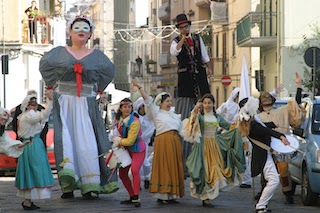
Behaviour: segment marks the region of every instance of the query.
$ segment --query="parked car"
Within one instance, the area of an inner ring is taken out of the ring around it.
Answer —
[[[51,114],[48,122],[49,126],[48,132],[46,138],[47,153],[49,162],[52,169],[56,169],[56,164],[54,154],[54,133],[52,121],[52,114]],[[9,174],[14,174],[15,171],[17,166],[17,158],[13,158],[8,156],[4,154],[4,153],[0,148],[0,176],[6,175]],[[6,130],[10,137],[15,140],[16,138],[16,134],[12,129],[11,123]]]
[[[300,128],[293,129],[292,132],[296,137],[299,141],[299,149],[305,154],[297,153],[297,157],[292,159],[289,163],[289,170],[291,174],[292,186],[292,190],[294,194],[297,185],[301,185],[301,197],[302,201],[305,206],[313,205],[317,203],[318,198],[320,191],[320,97],[315,97],[313,100],[309,98],[303,98],[302,104],[306,111],[306,117],[304,122]],[[278,99],[275,104],[275,107],[279,107],[287,104],[288,99],[286,98],[284,99]]]

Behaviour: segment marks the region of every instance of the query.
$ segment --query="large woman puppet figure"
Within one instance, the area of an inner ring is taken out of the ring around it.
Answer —
[[[79,187],[83,196],[88,199],[92,198],[92,194],[109,193],[116,191],[118,188],[116,181],[117,176],[113,176],[109,182],[107,176],[110,171],[105,165],[103,157],[97,158],[100,154],[105,152],[111,148],[102,118],[100,115],[96,99],[97,94],[101,94],[112,80],[114,76],[114,66],[107,56],[97,49],[89,49],[85,46],[94,29],[91,19],[81,15],[69,21],[67,29],[71,37],[72,46],[60,46],[53,49],[43,56],[40,62],[40,71],[48,89],[52,88],[54,92],[53,103],[53,113],[55,152],[59,180],[63,194],[60,198],[74,198],[73,191]]]

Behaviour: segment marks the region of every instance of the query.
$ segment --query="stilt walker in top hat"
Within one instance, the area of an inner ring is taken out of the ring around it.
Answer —
[[[175,110],[177,114],[181,114],[181,118],[182,120],[190,116],[190,112],[194,107],[197,100],[207,93],[210,93],[210,90],[207,78],[212,74],[212,70],[209,56],[205,48],[204,43],[200,35],[190,32],[191,21],[188,20],[185,14],[179,14],[176,18],[177,23],[176,26],[181,34],[172,40],[170,51],[171,55],[176,56],[178,60],[178,95],[176,102]],[[185,161],[192,149],[192,143],[183,142],[183,150],[184,159]],[[188,176],[186,166],[185,168],[185,176]],[[204,65],[205,64],[207,68],[207,73]]]

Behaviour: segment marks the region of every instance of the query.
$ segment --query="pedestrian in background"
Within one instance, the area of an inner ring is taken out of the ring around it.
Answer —
[[[154,134],[155,128],[152,122],[146,115],[144,103],[144,101],[142,97],[141,97],[136,101],[134,102],[133,106],[133,110],[139,115],[139,119],[142,131],[142,137],[146,144],[146,153],[144,161],[142,166],[140,170],[140,176],[141,178],[144,182],[144,188],[147,189],[149,188],[150,180],[151,168],[151,164],[148,159],[148,149],[152,135]]]
[[[36,6],[36,1],[31,1],[31,6],[29,7],[25,10],[25,13],[28,17],[28,21],[29,37],[29,41],[30,43],[34,43],[33,37],[34,39],[35,37],[35,43],[38,43],[37,36],[37,22],[36,18],[38,14],[38,8]]]
[[[85,16],[79,16],[71,19],[68,23],[67,30],[71,37],[72,46],[59,46],[52,49],[41,58],[40,63],[40,71],[48,89],[53,89],[54,93],[53,106],[53,119],[54,133],[55,153],[59,182],[63,193],[61,198],[66,199],[74,197],[73,191],[80,188],[82,196],[86,199],[90,199],[94,198],[93,194],[112,193],[118,190],[117,176],[115,175],[109,178],[111,171],[105,164],[105,159],[101,154],[106,152],[111,149],[111,144],[109,140],[103,120],[100,114],[96,96],[102,93],[113,79],[114,75],[114,65],[104,53],[97,49],[88,49],[86,45],[94,30],[94,26],[92,20]]]
[[[51,188],[56,184],[52,174],[47,155],[43,142],[39,136],[45,122],[48,121],[52,108],[52,91],[47,92],[48,104],[45,110],[37,111],[37,105],[36,96],[32,95],[26,96],[21,105],[22,114],[18,116],[18,132],[24,144],[23,152],[19,157],[16,172],[15,186],[18,189],[17,196],[25,199],[22,203],[23,210],[33,210],[41,208],[33,204],[32,200],[37,199],[47,199],[51,198]]]
[[[152,169],[149,190],[157,200],[158,203],[164,203],[173,204],[178,203],[177,199],[184,196],[184,180],[183,169],[182,150],[179,132],[181,124],[181,116],[170,110],[172,105],[172,98],[170,94],[165,92],[158,94],[154,100],[149,96],[145,92],[134,78],[131,83],[138,88],[145,104],[147,116],[153,122],[156,129],[156,135],[154,139],[154,155],[152,165]]]
[[[125,147],[128,150],[132,160],[131,165],[124,167],[126,168],[119,167],[119,176],[129,194],[130,198],[127,200],[121,201],[120,204],[134,204],[136,208],[141,206],[139,196],[141,179],[140,178],[140,169],[142,165],[145,158],[146,152],[146,145],[144,139],[142,138],[142,134],[140,122],[138,117],[133,110],[132,101],[128,98],[126,98],[122,100],[121,99],[119,108],[115,116],[117,133],[118,132],[120,136],[114,136],[112,140],[113,142],[113,148]],[[131,172],[133,181],[132,182],[128,175],[130,168]]]
[[[243,173],[245,169],[243,151],[242,139],[236,129],[223,134],[228,134],[228,138],[223,138],[224,142],[216,141],[221,128],[228,129],[232,125],[223,119],[223,117],[215,112],[214,104],[215,102],[213,95],[209,94],[205,94],[197,103],[191,113],[190,117],[184,124],[181,134],[186,141],[194,142],[192,151],[187,159],[186,163],[191,180],[190,181],[190,192],[191,196],[202,200],[202,205],[205,207],[214,207],[209,201],[218,197],[220,190],[226,191],[231,189],[240,182],[238,179],[241,176],[237,172]],[[221,150],[234,153],[234,157],[229,159],[222,155]],[[235,162],[234,165],[243,165],[235,169],[236,166],[229,166],[228,162]]]
[[[210,93],[210,90],[207,77],[212,76],[212,70],[210,60],[202,39],[200,35],[194,33],[190,33],[191,21],[188,20],[186,14],[179,14],[176,18],[177,23],[176,26],[180,34],[175,38],[173,40],[171,44],[170,51],[171,55],[176,56],[178,61],[178,82],[177,93],[178,97],[176,98],[175,111],[177,114],[181,114],[181,118],[182,120],[190,116],[191,111],[199,98],[208,93]],[[183,140],[183,157],[185,162],[192,148],[192,144]],[[185,175],[187,178],[188,175],[186,167],[185,168]],[[205,66],[207,66],[207,75],[206,72]]]

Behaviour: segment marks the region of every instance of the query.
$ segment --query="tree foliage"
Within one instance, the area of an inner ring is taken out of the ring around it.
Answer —
[[[310,27],[312,32],[310,38],[306,38],[308,37],[304,35],[303,38],[304,40],[300,46],[300,48],[304,54],[307,49],[311,47],[320,47],[320,26],[317,24],[319,23],[317,23],[310,25]],[[307,91],[312,91],[313,86],[313,82],[312,69],[308,67],[304,66],[304,72],[303,74],[304,80],[302,83],[303,86],[309,90]],[[316,95],[319,95],[319,92],[317,88],[320,88],[320,70],[319,66],[316,70],[315,86],[316,90]]]

